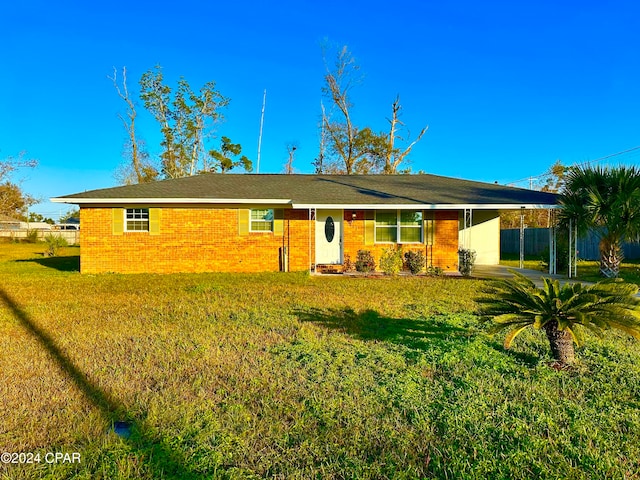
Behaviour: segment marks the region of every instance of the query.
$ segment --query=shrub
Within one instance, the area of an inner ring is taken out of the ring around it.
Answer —
[[[591,330],[600,336],[608,330],[614,328],[629,334],[636,338],[640,338],[640,299],[636,297],[639,288],[634,284],[619,282],[605,281],[586,286],[579,283],[568,283],[561,286],[559,281],[543,277],[544,286],[540,288],[522,274],[515,273],[515,278],[508,280],[494,280],[487,289],[488,296],[477,300],[482,305],[481,314],[493,322],[492,333],[509,330],[504,342],[505,348],[509,348],[515,337],[527,327],[545,330],[554,359],[561,365],[573,364],[575,353],[573,343],[583,344],[583,329]]]
[[[343,271],[346,272],[352,272],[356,270],[355,264],[354,263],[351,259],[349,255],[345,255],[343,265]]]
[[[459,260],[458,269],[462,275],[466,277],[470,275],[473,269],[475,262],[476,258],[476,254],[475,250],[465,249],[458,249]]]
[[[395,275],[402,270],[403,264],[403,255],[401,247],[393,248],[395,247],[385,248],[379,262],[379,265],[383,272],[388,275]]]
[[[37,243],[38,241],[38,231],[34,229],[29,229],[31,230],[27,230],[25,241],[27,243]]]
[[[413,274],[417,274],[423,270],[426,264],[426,260],[424,254],[420,251],[407,251],[404,255],[405,263],[408,270]]]
[[[438,267],[433,267],[435,266],[431,265],[427,268],[427,274],[430,276],[435,276],[437,277],[442,276],[443,272],[442,268]]]
[[[369,250],[358,250],[355,265],[356,270],[359,272],[367,273],[375,270],[376,265],[373,256]]]
[[[66,239],[60,235],[56,235],[49,233],[45,237],[44,239],[47,245],[47,249],[46,254],[48,256],[57,256],[61,247],[69,246]]]

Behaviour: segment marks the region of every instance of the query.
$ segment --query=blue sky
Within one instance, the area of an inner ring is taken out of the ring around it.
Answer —
[[[173,3],[112,1],[108,2],[20,0],[0,5],[0,159],[24,150],[39,161],[39,168],[17,176],[28,193],[44,198],[117,185],[113,173],[121,162],[126,135],[117,115],[125,110],[108,77],[115,68],[127,67],[130,88],[136,90],[140,75],[160,63],[171,86],[183,75],[194,89],[211,80],[232,101],[217,132],[242,144],[244,153],[256,160],[263,90],[267,93],[260,173],[280,173],[287,158],[286,143],[297,142],[295,169],[309,174],[318,149],[318,125],[324,69],[320,46],[324,39],[349,47],[364,73],[363,81],[352,93],[354,123],[385,131],[392,101],[400,94],[404,121],[413,136],[427,123],[430,129],[410,155],[413,170],[482,181],[507,183],[540,174],[559,158],[565,164],[584,162],[640,145],[640,37],[638,33],[639,3],[631,1],[537,1],[533,2],[413,1],[211,2],[187,0]],[[141,115],[138,134],[145,139],[151,153],[158,153],[159,128],[149,116]],[[31,210],[55,217],[68,207],[44,203]],[[639,163],[640,150],[615,158],[624,163]]]

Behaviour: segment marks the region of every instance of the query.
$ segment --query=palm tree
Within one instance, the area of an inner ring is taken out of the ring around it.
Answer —
[[[587,286],[577,283],[566,284],[561,287],[558,280],[543,278],[544,286],[538,289],[532,281],[515,271],[515,279],[496,280],[491,283],[488,291],[491,295],[478,300],[483,306],[481,310],[482,315],[493,318],[492,334],[509,328],[503,345],[508,349],[517,335],[528,327],[544,330],[549,341],[553,357],[561,365],[570,365],[574,360],[574,342],[579,345],[583,344],[582,327],[590,330],[601,336],[604,331],[612,328],[620,330],[640,339],[640,298],[634,296],[639,292],[636,285],[614,280],[607,280]]]
[[[577,227],[579,235],[584,235],[590,230],[596,231],[600,237],[600,271],[604,277],[617,277],[623,257],[621,243],[625,240],[638,240],[640,236],[640,170],[635,167],[620,166],[611,168],[604,167],[570,167],[560,198],[561,209],[560,216],[561,222],[567,225],[571,219]]]

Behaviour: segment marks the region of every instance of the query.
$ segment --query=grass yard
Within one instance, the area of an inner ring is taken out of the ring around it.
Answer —
[[[587,335],[587,345],[578,350],[579,366],[566,372],[550,368],[547,341],[540,332],[523,333],[511,351],[504,351],[501,337],[488,337],[475,314],[481,281],[443,278],[378,278],[312,277],[302,274],[79,275],[77,248],[65,248],[61,258],[42,258],[43,245],[0,244],[0,450],[41,454],[41,464],[0,464],[0,478],[156,479],[161,478],[307,478],[592,479],[599,478],[634,479],[640,476],[640,343],[616,332],[601,340]],[[46,452],[81,453],[81,463],[45,463]],[[121,437],[112,432],[115,421],[129,421],[131,436]]]

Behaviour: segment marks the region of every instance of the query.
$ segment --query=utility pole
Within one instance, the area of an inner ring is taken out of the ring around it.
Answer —
[[[259,133],[258,145],[257,158],[257,166],[256,173],[260,173],[260,166],[261,150],[262,136],[264,120],[264,116],[266,101],[266,94],[267,92],[265,88],[263,96],[263,100],[261,114],[260,128]]]

